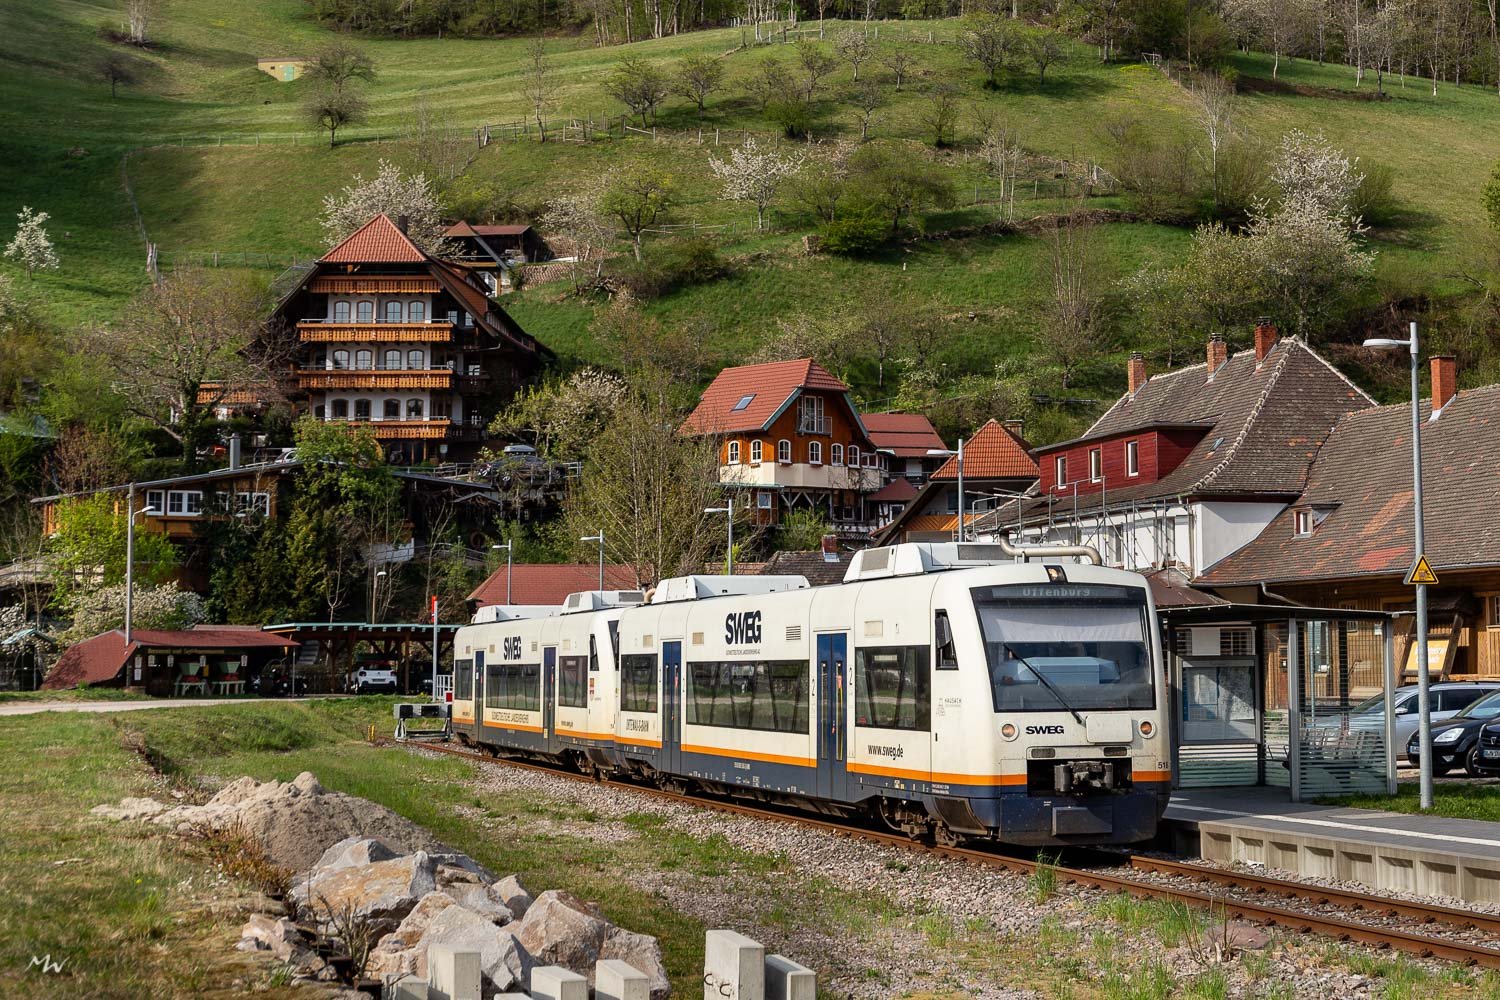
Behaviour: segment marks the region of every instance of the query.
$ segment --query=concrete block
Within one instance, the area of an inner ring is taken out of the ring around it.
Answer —
[[[771,955],[765,959],[765,1000],[816,1000],[817,993],[816,974],[811,970],[781,955]]]
[[[450,945],[435,943],[429,946],[428,957],[428,968],[431,1000],[481,1000],[481,973],[480,954],[474,951],[462,950]]]
[[[762,945],[732,930],[709,930],[706,935],[704,978],[704,1000],[765,1000],[765,951]]]
[[[650,977],[622,960],[608,959],[595,963],[595,1000],[650,1000]]]
[[[1333,878],[1337,877],[1337,867],[1334,852],[1332,847],[1307,844],[1303,856],[1303,864],[1299,871],[1305,874],[1317,877]]]
[[[559,966],[540,966],[532,970],[530,978],[530,990],[533,1000],[588,1000],[588,983],[585,977]]]
[[[430,1000],[429,985],[426,981],[414,975],[406,975],[390,984],[385,995],[390,1000]]]

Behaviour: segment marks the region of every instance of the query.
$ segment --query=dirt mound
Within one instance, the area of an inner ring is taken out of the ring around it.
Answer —
[[[450,850],[417,825],[372,801],[324,789],[310,772],[304,772],[291,782],[258,782],[246,776],[228,784],[205,805],[176,807],[154,816],[152,822],[181,829],[203,826],[222,828],[238,825],[261,842],[272,861],[300,873],[315,864],[327,848],[349,837],[380,837],[404,851],[446,852]]]

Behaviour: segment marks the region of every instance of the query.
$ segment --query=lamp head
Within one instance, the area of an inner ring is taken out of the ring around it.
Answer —
[[[926,450],[926,455],[930,457],[950,457],[958,454],[955,451],[946,449],[930,448]]]
[[[705,514],[729,513],[729,508],[725,507],[708,507],[703,509]]]
[[[1410,341],[1387,338],[1371,338],[1364,340],[1362,346],[1367,349],[1378,350],[1410,349]]]

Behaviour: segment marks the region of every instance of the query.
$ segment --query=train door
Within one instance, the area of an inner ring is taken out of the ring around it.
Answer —
[[[553,742],[555,726],[556,700],[556,654],[557,650],[555,646],[544,646],[543,651],[542,678],[542,723],[544,744],[550,748]]]
[[[662,754],[661,768],[670,773],[681,773],[680,746],[680,680],[682,661],[681,640],[663,641],[661,658]]]
[[[847,798],[846,741],[847,719],[847,633],[826,633],[817,635],[818,766],[817,793],[819,797],[837,800]]]
[[[481,742],[484,738],[485,698],[485,651],[482,647],[474,650],[473,668],[474,672],[473,685],[473,716],[474,738]]]

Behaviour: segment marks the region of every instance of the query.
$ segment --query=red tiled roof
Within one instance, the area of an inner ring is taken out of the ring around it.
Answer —
[[[888,413],[869,413],[861,416],[872,443],[879,449],[888,450],[900,457],[925,457],[930,449],[946,450],[947,446],[926,417],[920,414]]]
[[[479,236],[510,236],[521,235],[531,230],[532,226],[524,224],[502,224],[498,225],[478,225],[472,227]]]
[[[1195,583],[1218,586],[1374,577],[1402,578],[1414,561],[1410,404],[1365,408],[1345,415],[1325,441],[1308,471],[1306,487],[1294,503],[1279,514],[1251,542],[1207,569]],[[1500,471],[1493,456],[1500,451],[1500,384],[1459,392],[1441,411],[1436,421],[1428,421],[1429,402],[1421,404],[1426,556],[1441,578],[1444,571],[1500,565]],[[1294,532],[1295,511],[1302,506],[1315,510],[1315,525],[1311,536],[1297,537]]]
[[[718,434],[766,429],[795,393],[802,389],[815,389],[846,393],[849,388],[811,358],[797,360],[724,368],[704,392],[699,404],[680,428],[687,433]],[[735,409],[736,405],[748,397],[749,401],[742,409]]]
[[[429,259],[396,225],[388,216],[380,213],[319,259],[327,263],[424,263]]]
[[[449,227],[445,232],[445,236],[458,237],[469,237],[477,234],[474,228],[466,221],[460,220]]]
[[[236,626],[208,626],[178,631],[152,630],[134,630],[131,643],[126,645],[123,630],[110,630],[75,644],[64,652],[43,683],[45,689],[73,688],[83,683],[96,684],[113,681],[136,651],[143,648],[159,648],[197,650],[228,648],[240,649],[261,648],[295,648],[297,643],[252,627]]]
[[[996,420],[992,418],[964,443],[964,477],[973,480],[1038,478],[1039,466],[1029,453],[1029,446]],[[954,455],[929,477],[934,480],[957,480],[957,459]]]
[[[881,502],[906,502],[917,496],[918,490],[910,481],[903,477],[897,477],[880,489],[866,498],[868,501]]]
[[[597,590],[599,583],[597,563],[582,564],[515,564],[512,568],[511,599],[507,601],[507,570],[503,565],[468,595],[468,600],[480,606],[511,604],[518,605],[561,605],[569,594]],[[605,564],[605,590],[639,590],[639,582],[630,566]]]

